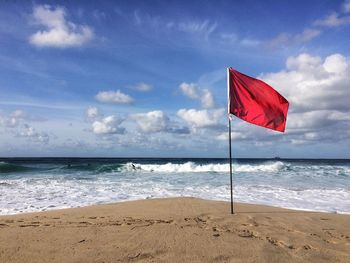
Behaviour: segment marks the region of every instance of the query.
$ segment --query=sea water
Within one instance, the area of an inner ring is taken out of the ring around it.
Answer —
[[[82,206],[139,199],[187,196],[197,197],[205,199],[230,201],[230,191],[229,166],[227,159],[124,159],[44,158],[20,159],[16,158],[2,158],[0,162],[0,214],[12,214]],[[339,213],[350,213],[350,160],[243,159],[235,159],[233,165],[234,201],[269,205],[303,210],[320,211]]]

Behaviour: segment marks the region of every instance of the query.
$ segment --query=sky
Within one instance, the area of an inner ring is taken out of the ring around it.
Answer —
[[[228,156],[226,67],[231,67],[270,84],[290,102],[285,134],[246,123],[236,118],[232,121],[233,157],[240,158],[350,158],[350,0],[280,1],[276,0],[220,1],[4,1],[0,2],[0,157],[64,156],[73,157],[211,157],[224,158]]]

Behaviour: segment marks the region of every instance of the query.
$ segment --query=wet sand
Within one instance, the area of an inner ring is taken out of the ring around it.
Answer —
[[[235,214],[231,216],[229,203],[191,198],[170,198],[134,201],[86,207],[0,217],[0,262],[350,262],[350,215],[345,215],[297,211],[259,205],[235,204]]]

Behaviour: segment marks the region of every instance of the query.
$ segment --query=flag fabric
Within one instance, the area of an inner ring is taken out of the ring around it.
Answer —
[[[228,72],[228,113],[234,115],[243,120],[253,124],[281,132],[285,132],[286,121],[289,104],[289,102],[273,88],[264,82],[241,73],[229,67]]]

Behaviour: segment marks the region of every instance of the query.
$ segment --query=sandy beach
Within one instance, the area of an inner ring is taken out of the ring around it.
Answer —
[[[0,262],[350,262],[350,215],[297,211],[259,205],[235,204],[236,215],[229,214],[229,203],[191,198],[171,198],[167,199],[152,199],[53,211],[5,216],[0,216]]]

